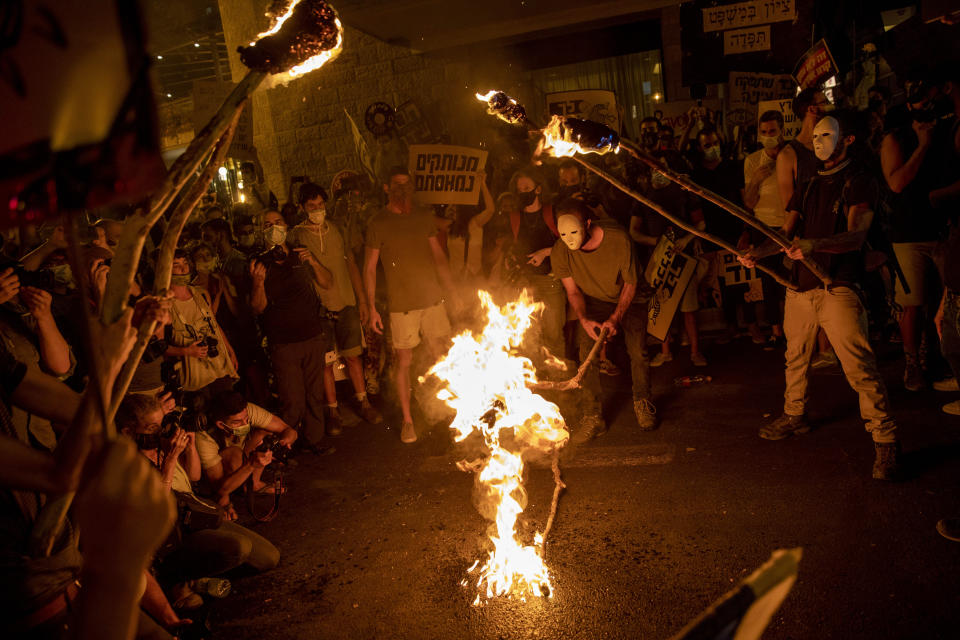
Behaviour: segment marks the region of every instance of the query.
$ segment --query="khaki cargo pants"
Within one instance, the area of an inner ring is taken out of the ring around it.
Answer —
[[[790,415],[804,415],[808,397],[808,371],[818,329],[822,327],[837,355],[849,384],[859,395],[860,414],[875,442],[894,442],[896,425],[890,414],[886,389],[878,371],[874,354],[868,340],[866,312],[857,294],[850,288],[837,286],[828,290],[821,288],[803,292],[787,290],[783,326],[787,341],[785,378],[786,382],[784,412]]]

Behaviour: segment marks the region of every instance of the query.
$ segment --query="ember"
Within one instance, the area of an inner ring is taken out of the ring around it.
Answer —
[[[519,540],[516,529],[518,517],[527,503],[523,479],[525,467],[524,456],[533,453],[549,454],[566,445],[569,435],[558,407],[530,390],[529,385],[537,383],[532,361],[514,354],[540,305],[532,302],[525,292],[520,300],[498,307],[487,292],[479,293],[488,322],[482,333],[465,332],[455,337],[450,352],[429,371],[446,384],[437,396],[457,412],[451,426],[459,443],[475,432],[482,437],[488,456],[474,463],[461,463],[460,469],[476,471],[478,510],[494,522],[489,535],[494,548],[484,562],[478,559],[467,571],[474,578],[465,578],[461,584],[466,587],[473,581],[479,591],[473,605],[482,605],[486,599],[502,596],[526,601],[529,597],[553,597],[549,572],[543,561],[543,533],[536,532],[532,546]]]
[[[248,47],[238,47],[242,62],[251,69],[272,74],[288,73],[292,78],[318,68],[338,55],[342,48],[343,28],[334,8],[322,0],[294,0],[289,3],[275,1],[267,12],[275,21],[269,30],[258,35],[258,39]]]

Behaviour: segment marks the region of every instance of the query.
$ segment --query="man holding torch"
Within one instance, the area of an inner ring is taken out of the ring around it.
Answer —
[[[634,409],[640,430],[646,431],[656,429],[655,407],[650,400],[649,364],[645,349],[647,310],[646,300],[636,300],[638,282],[636,256],[630,235],[610,219],[592,220],[587,206],[580,200],[568,199],[556,206],[557,226],[560,236],[551,253],[554,273],[561,282],[580,324],[576,333],[581,361],[585,360],[604,329],[611,337],[622,327],[631,364]],[[585,442],[608,431],[601,415],[599,374],[596,368],[590,366],[583,377],[584,406],[581,428],[574,436],[575,440]]]
[[[868,339],[866,311],[860,299],[858,285],[863,269],[863,246],[874,215],[873,207],[878,196],[878,183],[855,157],[855,145],[861,141],[855,113],[839,112],[818,121],[813,133],[813,146],[821,167],[808,184],[795,192],[786,208],[786,227],[795,231],[792,247],[784,251],[791,260],[813,259],[831,275],[832,284],[826,286],[804,266],[795,263],[796,290],[787,290],[784,317],[784,331],[786,338],[786,389],[783,415],[760,430],[760,437],[777,440],[811,429],[805,418],[809,367],[818,329],[823,328],[836,351],[849,384],[859,395],[861,414],[875,444],[874,479],[893,479],[898,469],[900,450],[886,392]],[[739,259],[745,266],[753,267],[758,259],[777,252],[780,248],[768,241]]]

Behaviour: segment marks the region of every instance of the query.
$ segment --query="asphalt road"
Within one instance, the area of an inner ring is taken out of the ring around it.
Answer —
[[[858,417],[857,398],[838,371],[813,376],[810,411],[816,430],[778,443],[759,439],[757,429],[782,410],[782,352],[765,352],[745,339],[729,345],[706,347],[714,382],[687,389],[674,389],[673,377],[696,372],[683,357],[653,372],[655,400],[663,426],[649,434],[635,431],[627,376],[604,378],[610,432],[596,440],[566,453],[562,469],[566,485],[547,555],[555,589],[554,599],[470,606],[476,593],[459,586],[468,566],[485,551],[485,522],[471,504],[473,477],[455,468],[459,452],[441,425],[412,445],[401,445],[395,420],[377,428],[360,422],[335,441],[336,453],[326,456],[301,455],[287,477],[290,490],[275,521],[255,527],[278,545],[284,557],[276,571],[235,581],[233,594],[212,607],[211,620],[217,639],[349,638],[356,639],[668,638],[780,548],[803,547],[798,581],[763,638],[774,640],[817,638],[960,638],[960,545],[941,538],[933,528],[940,517],[960,514],[960,419],[939,413],[939,405],[957,395],[903,391],[893,348],[881,358],[907,457],[907,479],[894,485],[870,479],[874,448]],[[553,485],[548,467],[530,470],[524,527],[544,527]]]

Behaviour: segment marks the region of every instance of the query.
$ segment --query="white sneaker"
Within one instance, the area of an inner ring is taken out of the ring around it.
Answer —
[[[960,391],[960,385],[955,377],[951,377],[933,383],[933,388],[938,391],[951,392]]]
[[[949,403],[942,406],[942,410],[943,412],[951,415],[960,416],[960,401],[956,401]]]

